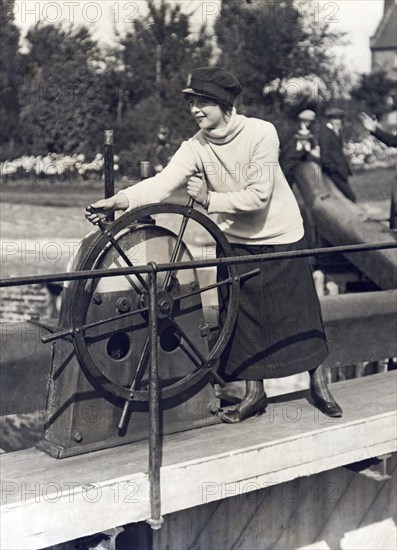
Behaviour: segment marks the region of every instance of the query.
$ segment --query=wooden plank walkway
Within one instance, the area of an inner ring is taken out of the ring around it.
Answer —
[[[343,419],[331,419],[324,416],[310,405],[304,392],[276,398],[270,403],[266,414],[239,425],[216,425],[164,437],[161,478],[162,513],[167,514],[235,495],[237,487],[240,492],[248,492],[263,487],[310,475],[396,450],[396,371],[333,384],[333,393],[344,409]],[[116,526],[148,519],[150,515],[147,467],[148,451],[147,442],[143,442],[56,461],[35,448],[1,455],[2,494],[1,503],[1,548],[26,550],[41,548],[105,530]]]

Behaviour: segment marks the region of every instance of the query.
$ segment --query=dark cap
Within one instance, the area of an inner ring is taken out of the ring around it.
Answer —
[[[224,69],[217,67],[202,67],[194,69],[189,77],[186,89],[182,90],[183,93],[193,95],[202,96],[226,102],[232,105],[235,99],[242,91],[242,87],[236,77]]]
[[[325,112],[325,116],[329,118],[344,118],[346,115],[346,111],[345,111],[339,107],[328,107]]]

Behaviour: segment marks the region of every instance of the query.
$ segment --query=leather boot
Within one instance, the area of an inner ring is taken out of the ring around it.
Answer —
[[[324,368],[320,365],[319,367],[310,371],[311,389],[311,397],[316,407],[325,415],[336,418],[342,417],[343,413],[342,409],[338,403],[334,399],[329,389],[325,374]]]
[[[267,407],[268,401],[263,385],[263,381],[246,381],[246,392],[244,397],[239,404],[234,407],[224,411],[219,414],[220,418],[226,423],[237,423],[255,415],[263,413]]]

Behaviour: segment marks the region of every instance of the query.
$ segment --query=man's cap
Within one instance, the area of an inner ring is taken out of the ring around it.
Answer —
[[[329,118],[344,118],[346,115],[346,111],[345,111],[339,107],[334,107],[336,106],[332,107],[328,107],[325,112],[325,116]]]
[[[314,121],[316,118],[316,114],[314,111],[307,109],[298,114],[298,119],[305,121]]]
[[[224,69],[219,67],[202,67],[194,69],[189,77],[187,85],[188,87],[182,90],[182,93],[187,94],[210,98],[216,100],[220,100],[233,105],[235,98],[242,92],[242,87],[236,77]]]

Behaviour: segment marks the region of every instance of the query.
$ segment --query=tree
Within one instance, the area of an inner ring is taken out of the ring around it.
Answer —
[[[14,22],[14,0],[1,0],[0,43],[1,43],[0,58],[0,78],[1,86],[0,109],[1,124],[0,143],[2,151],[1,157],[3,161],[9,155],[13,156],[13,152],[18,141],[19,135],[19,92],[22,76],[22,68],[21,57],[18,50],[20,33]]]
[[[335,79],[335,64],[329,47],[342,39],[342,34],[331,31],[329,23],[317,21],[310,12],[312,8],[305,3],[296,4],[291,0],[269,2],[262,0],[252,3],[245,0],[222,0],[221,10],[214,27],[220,51],[219,64],[233,71],[246,88],[242,98],[244,107],[258,116],[265,116],[276,111],[276,115],[287,111],[289,104],[285,97],[285,85],[292,79],[314,76],[320,77],[332,97],[340,91],[330,86]],[[319,100],[314,87],[312,97],[305,100],[313,102]],[[268,92],[264,97],[263,90],[267,86]],[[304,93],[297,101],[304,99]]]
[[[124,38],[120,38],[119,67],[124,67],[117,75],[119,91],[113,107],[112,116],[119,115],[116,126],[120,147],[129,153],[133,163],[135,175],[138,161],[150,158],[161,126],[165,126],[170,130],[169,139],[173,143],[172,151],[185,138],[191,135],[196,128],[183,99],[181,92],[186,83],[188,73],[195,67],[209,64],[212,53],[212,47],[204,24],[196,35],[192,36],[188,15],[182,13],[179,5],[171,5],[165,0],[158,2],[148,0],[148,13],[147,17],[134,20],[131,28]]]
[[[104,100],[102,78],[99,69],[100,56],[96,42],[92,39],[88,30],[84,27],[70,27],[66,29],[56,25],[47,25],[39,23],[28,32],[27,39],[29,46],[29,52],[26,56],[27,73],[25,78],[21,96],[21,121],[24,126],[24,142],[26,151],[36,155],[49,152],[70,153],[83,152],[90,155],[101,150],[103,130],[107,127],[107,107]]]
[[[360,111],[365,111],[376,116],[379,120],[385,114],[396,109],[397,98],[396,95],[396,83],[391,80],[387,75],[385,71],[378,71],[368,74],[361,74],[358,82],[351,92],[352,101],[356,103],[355,110]]]

